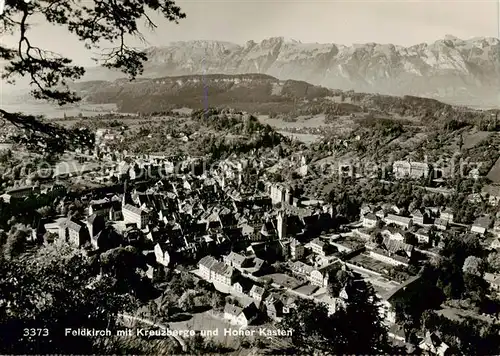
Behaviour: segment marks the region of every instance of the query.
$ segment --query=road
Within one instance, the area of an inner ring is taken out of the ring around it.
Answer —
[[[162,324],[155,323],[155,322],[148,319],[146,319],[126,314],[121,313],[117,315],[122,318],[127,320],[131,320],[139,322],[153,327],[158,327],[163,330],[168,330],[168,327]],[[179,343],[183,350],[183,351],[187,351],[187,346],[184,340],[180,337],[176,335],[171,335],[173,336],[168,336],[174,339]]]

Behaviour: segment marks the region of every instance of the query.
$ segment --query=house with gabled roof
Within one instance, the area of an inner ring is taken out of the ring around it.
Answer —
[[[272,220],[268,220],[264,222],[261,228],[260,233],[264,238],[271,238],[275,236],[276,236],[277,232],[276,228],[276,224]]]
[[[254,303],[249,304],[243,308],[234,305],[229,303],[227,303],[224,309],[224,318],[232,324],[241,325],[239,326],[245,327],[252,324],[258,317],[258,309]]]
[[[233,285],[237,278],[240,274],[238,270],[222,262],[217,261],[216,259],[210,256],[206,256],[201,259],[198,263],[200,273],[204,279],[208,281],[221,283],[229,286]]]
[[[404,241],[404,236],[402,232],[402,231],[397,228],[388,227],[390,228],[385,228],[385,229],[381,231],[381,235],[385,238],[386,237],[392,240],[400,241]]]
[[[410,177],[408,178],[418,179],[423,177],[427,178],[430,170],[428,164],[424,162],[402,161],[395,161],[393,164],[393,172],[396,178],[399,179]]]
[[[329,278],[331,277],[331,273],[335,273],[342,268],[342,264],[339,259],[334,261],[334,262],[328,265],[315,269],[310,273],[309,278],[311,284],[326,288],[327,287]]]
[[[412,211],[411,216],[415,224],[423,225],[423,224],[427,223],[429,217],[427,213],[424,211],[423,213],[420,209],[416,209]]]
[[[242,278],[244,277],[240,278],[239,278],[237,282],[235,282],[232,286],[233,290],[234,290],[239,293],[244,294],[249,294],[250,291],[253,285],[251,280],[246,278]]]
[[[395,302],[404,297],[407,293],[417,289],[420,287],[421,276],[417,275],[410,278],[405,281],[401,284],[393,288],[387,292],[381,295],[381,304],[382,309],[385,309],[386,319],[390,324],[394,324],[396,321],[396,315],[394,309]]]
[[[440,230],[444,231],[448,229],[449,222],[450,221],[439,218],[436,218],[438,219],[435,219],[433,225],[439,230]]]
[[[269,266],[268,265],[266,261],[260,258],[256,257],[254,257],[253,260],[253,269],[255,269],[255,273],[265,269]]]
[[[406,256],[411,257],[412,254],[414,250],[414,246],[411,245],[406,243],[388,238],[384,238],[383,241],[383,246],[391,253],[403,252]]]
[[[142,229],[146,227],[149,221],[149,214],[144,209],[136,207],[129,204],[125,204],[122,209],[123,216],[125,223],[135,223],[138,228]]]
[[[198,263],[199,270],[200,274],[205,280],[210,281],[211,269],[214,264],[218,262],[216,259],[211,256],[204,256]]]
[[[88,230],[89,230],[90,237],[92,237],[96,235],[105,228],[106,224],[106,222],[104,217],[105,216],[94,213],[88,217],[86,222]]]
[[[419,228],[414,234],[417,238],[419,243],[427,244],[430,243],[430,232],[428,228]]]
[[[108,200],[110,199],[102,199],[104,200],[92,201],[91,200],[88,210],[90,216],[94,214],[103,216],[107,220],[115,221],[121,219],[121,213],[122,207],[121,201],[114,199]]]
[[[388,214],[385,218],[384,222],[388,225],[395,225],[405,229],[409,229],[412,225],[413,221],[412,218],[397,215],[393,214]]]
[[[392,253],[387,250],[379,248],[375,248],[369,251],[369,253],[370,257],[394,266],[399,265],[408,266],[410,263],[410,258],[404,257],[400,255],[393,253]]]
[[[260,234],[259,234],[254,233],[256,232],[254,227],[246,223],[242,223],[240,227],[241,227],[242,235],[243,237],[252,241],[258,240],[258,236],[260,236]]]
[[[432,355],[442,356],[451,355],[450,346],[444,342],[438,332],[433,332],[427,331],[425,337],[418,346],[420,349]]]
[[[114,228],[110,227],[106,227],[95,235],[91,237],[91,244],[95,250],[104,251],[115,248],[120,246],[123,240],[123,236],[120,235]]]
[[[378,221],[378,217],[373,213],[370,212],[363,216],[362,221],[362,226],[366,228],[372,228],[376,227]]]
[[[453,222],[454,216],[453,210],[451,208],[447,207],[442,211],[440,213],[440,217],[441,219],[449,222],[449,223]]]
[[[251,289],[250,292],[250,297],[260,302],[261,301],[264,299],[264,296],[266,292],[264,288],[255,284]]]
[[[309,277],[312,271],[313,272],[314,271],[314,267],[306,264],[300,261],[295,261],[292,265],[292,272],[296,273],[296,274],[304,276]]]
[[[487,232],[493,222],[493,220],[490,216],[486,215],[480,217],[475,220],[471,227],[471,232],[474,232],[478,234],[483,235]]]
[[[268,317],[272,319],[276,319],[282,317],[283,315],[283,307],[284,307],[283,303],[280,299],[276,294],[271,294],[270,296],[266,298],[264,303]]]
[[[90,242],[90,235],[88,230],[84,223],[73,218],[68,218],[59,225],[59,237],[63,240],[72,245],[76,247],[82,247],[85,243]]]
[[[332,246],[328,243],[324,241],[323,242],[320,238],[316,238],[310,242],[309,245],[313,252],[321,256],[325,256],[331,254],[332,250]]]
[[[171,248],[169,244],[168,243],[160,242],[162,243],[157,243],[154,247],[154,251],[157,263],[167,267],[170,265],[171,261],[171,256],[169,251]]]
[[[224,262],[228,265],[237,268],[245,268],[250,266],[251,262],[251,258],[249,258],[240,254],[236,253],[232,251],[229,255],[223,257]]]

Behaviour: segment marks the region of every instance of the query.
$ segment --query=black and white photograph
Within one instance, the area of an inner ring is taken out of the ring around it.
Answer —
[[[500,0],[0,0],[0,355],[214,355],[241,356],[278,355],[380,355],[479,356],[500,355]]]

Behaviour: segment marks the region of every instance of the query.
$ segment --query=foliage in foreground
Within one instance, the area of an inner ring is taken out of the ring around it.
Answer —
[[[292,330],[293,336],[291,341],[296,352],[303,354],[310,354],[314,352],[319,352],[333,354],[378,354],[389,352],[390,348],[386,329],[379,311],[378,301],[372,287],[362,280],[350,280],[345,287],[348,298],[345,309],[342,309],[330,316],[326,305],[303,299],[297,300],[297,307],[283,318],[281,326],[286,330]]]
[[[116,325],[117,314],[132,308],[134,304],[134,297],[117,289],[117,281],[114,277],[104,274],[98,279],[98,267],[96,259],[88,258],[79,252],[66,246],[52,245],[53,246],[41,248],[34,256],[27,255],[9,261],[2,259],[0,265],[2,277],[0,281],[0,353],[5,354],[26,354],[83,353],[106,352],[95,348],[93,338],[65,336],[65,328],[76,328],[113,329]]]
[[[74,92],[70,90],[68,84],[81,78],[85,72],[84,67],[72,65],[72,60],[37,46],[30,38],[31,22],[33,18],[44,21],[49,24],[63,27],[83,42],[88,50],[96,50],[101,56],[95,60],[106,67],[120,70],[133,78],[143,72],[143,62],[148,59],[144,52],[127,45],[130,38],[137,37],[142,38],[139,28],[139,20],[145,20],[149,28],[156,27],[149,16],[150,12],[158,12],[168,21],[176,22],[186,16],[172,0],[95,1],[63,1],[41,0],[34,1],[8,0],[1,18],[0,35],[10,34],[17,40],[17,46],[0,45],[0,60],[7,62],[2,78],[13,84],[18,77],[28,77],[32,90],[33,98],[53,101],[61,105],[78,102],[81,98]],[[28,144],[30,149],[42,148],[46,152],[61,152],[64,147],[80,140],[80,132],[67,130],[63,128],[43,121],[37,117],[9,112],[0,107],[0,118],[14,125],[24,131],[18,141]],[[110,49],[104,50],[103,45],[117,45]]]

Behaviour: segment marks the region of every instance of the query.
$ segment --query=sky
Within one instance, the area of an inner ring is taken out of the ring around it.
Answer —
[[[323,1],[305,0],[298,1],[288,0],[255,0],[251,1],[239,0],[178,0],[177,3],[188,16],[177,25],[167,21],[155,14],[151,17],[158,26],[155,33],[146,30],[142,31],[148,43],[137,42],[133,44],[142,47],[167,45],[173,41],[204,40],[220,40],[243,44],[249,40],[260,41],[268,37],[282,36],[305,42],[332,43],[348,45],[355,43],[390,43],[408,46],[424,42],[432,42],[450,34],[463,39],[481,36],[490,37],[499,37],[500,28],[498,4],[500,0],[445,1],[433,0],[412,1],[408,0],[387,0],[343,1],[327,0]],[[30,36],[32,44],[60,53],[73,59],[76,65],[93,65],[92,56],[77,39],[60,27],[47,25],[41,21],[34,21]],[[1,38],[3,44],[11,45],[15,43],[14,38]]]

